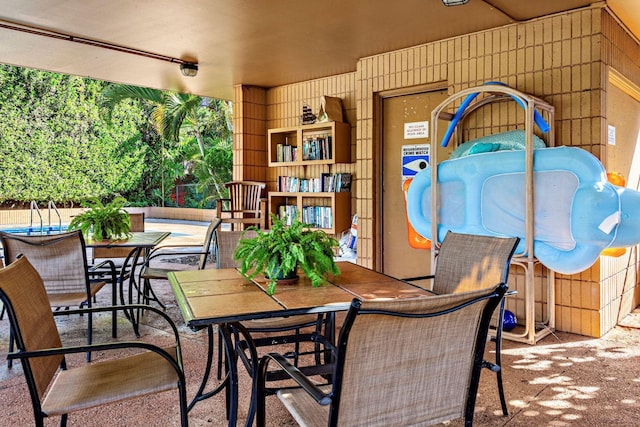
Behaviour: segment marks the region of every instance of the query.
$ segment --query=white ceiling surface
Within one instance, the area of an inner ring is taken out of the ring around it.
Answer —
[[[335,0],[315,1],[293,0],[192,0],[187,2],[174,0],[1,0],[0,5],[0,24],[20,24],[198,63],[199,71],[195,78],[182,77],[177,64],[126,53],[0,28],[0,62],[136,85],[174,90],[231,100],[233,85],[238,83],[269,87],[354,71],[359,58],[477,31],[589,5],[590,0],[471,0],[464,6],[445,7],[440,0]],[[640,19],[640,0],[608,0],[609,7],[633,30],[638,30]]]

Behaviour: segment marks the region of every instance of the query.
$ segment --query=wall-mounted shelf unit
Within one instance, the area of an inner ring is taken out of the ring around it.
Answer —
[[[308,125],[272,129],[268,129],[268,166],[272,167],[279,166],[292,166],[322,164],[351,163],[351,146],[350,141],[351,127],[348,123],[338,122],[327,122]]]
[[[270,212],[278,216],[282,206],[291,206],[300,215],[303,222],[311,223],[315,223],[317,229],[321,229],[328,234],[337,234],[349,228],[351,224],[351,192],[268,192],[269,204]]]

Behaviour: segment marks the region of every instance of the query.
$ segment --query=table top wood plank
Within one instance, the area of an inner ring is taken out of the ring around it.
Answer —
[[[250,281],[242,277],[239,277],[236,272],[236,278],[225,278],[218,280],[210,279],[199,281],[187,282],[181,285],[183,292],[187,297],[191,297],[228,294],[238,292],[239,287],[243,287],[255,289],[255,285]]]
[[[335,285],[348,285],[360,283],[371,283],[378,282],[376,283],[389,282],[398,282],[398,279],[392,277],[376,271],[348,262],[339,262],[337,264],[341,273],[338,275],[330,275],[328,280]]]
[[[322,284],[315,288],[309,279],[301,273],[298,282],[284,285],[278,284],[273,298],[289,309],[310,308],[324,306],[331,306],[348,304],[353,300],[354,296],[347,291],[330,283]],[[260,281],[255,280],[256,284],[266,292],[268,282],[264,279]]]
[[[101,247],[126,247],[149,248],[153,248],[172,233],[168,232],[160,232],[146,231],[144,232],[132,232],[130,237],[126,239],[119,239],[115,240],[111,239],[104,239],[100,241],[96,241],[90,238],[86,239],[85,246],[94,248]]]
[[[182,284],[197,282],[205,282],[213,280],[238,279],[242,277],[235,268],[228,268],[226,269],[220,269],[190,270],[176,271],[175,274],[178,281]],[[205,273],[210,271],[210,274]],[[242,279],[246,281],[248,279]]]
[[[429,291],[367,268],[349,263],[339,263],[341,274],[329,277],[329,282],[318,287],[313,287],[308,279],[301,272],[299,282],[289,285],[278,285],[275,294],[270,296],[266,293],[267,281],[264,277],[259,276],[250,281],[242,277],[236,269],[204,270],[197,270],[173,272],[169,274],[169,279],[184,318],[188,325],[194,329],[213,324],[313,313],[317,313],[348,310],[352,299],[401,298],[422,297],[432,295]]]
[[[350,283],[344,288],[356,297],[364,300],[375,299],[391,299],[412,298],[433,295],[431,292],[407,283],[397,282],[384,282],[362,283]]]

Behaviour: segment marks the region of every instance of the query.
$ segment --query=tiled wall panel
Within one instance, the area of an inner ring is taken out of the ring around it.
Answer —
[[[606,142],[606,97],[607,67],[613,68],[640,87],[640,51],[638,44],[600,4],[592,7],[360,59],[355,72],[337,76],[268,89],[260,93],[264,98],[251,92],[242,94],[243,106],[240,125],[248,126],[255,119],[266,127],[256,132],[257,140],[236,140],[236,146],[261,142],[266,150],[265,128],[297,125],[303,104],[307,103],[317,112],[321,94],[342,97],[347,121],[353,126],[352,149],[352,164],[340,168],[355,174],[352,212],[359,214],[358,263],[372,268],[376,251],[374,207],[376,182],[380,175],[375,169],[375,95],[381,92],[430,85],[447,86],[449,94],[490,81],[499,81],[542,99],[555,107],[555,125],[556,144],[580,147],[601,158]],[[639,302],[636,290],[638,262],[634,248],[626,261],[603,259],[586,272],[570,276],[558,275],[555,287],[557,329],[599,337],[616,324],[618,318]],[[514,105],[498,105],[485,108],[469,120],[463,132],[466,139],[522,127],[523,113]],[[238,166],[264,176],[273,190],[279,169],[266,169],[257,157],[251,160],[243,150]],[[541,296],[536,305],[537,316],[544,317],[546,307],[543,274],[541,270],[536,279],[536,294]],[[524,276],[514,271],[511,286],[524,289]],[[513,310],[523,310],[523,301],[515,297],[508,302]],[[246,109],[253,103],[264,106],[264,117],[259,110],[248,115]],[[251,146],[258,154],[262,149]]]

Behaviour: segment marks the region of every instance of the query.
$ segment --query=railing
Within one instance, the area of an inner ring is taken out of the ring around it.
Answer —
[[[29,233],[33,232],[34,231],[33,226],[33,215],[34,211],[36,212],[39,218],[40,222],[40,232],[42,232],[43,226],[43,220],[41,212],[37,205],[36,201],[31,201],[30,206],[30,222]]]
[[[62,232],[62,217],[55,204],[53,201],[49,201],[47,205],[48,217],[48,226],[45,231],[42,213],[38,206],[36,201],[31,201],[30,206],[30,225],[27,234],[35,233],[44,234],[44,233],[49,234],[54,231],[58,232]],[[36,213],[39,219],[40,225],[39,229],[34,229],[34,212]],[[52,210],[58,220],[58,226],[56,230],[52,225]]]
[[[49,231],[52,231],[51,222],[51,211],[53,210],[57,216],[58,218],[58,232],[62,232],[62,218],[58,210],[53,201],[49,201],[47,207],[48,211]]]

